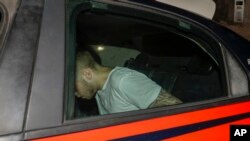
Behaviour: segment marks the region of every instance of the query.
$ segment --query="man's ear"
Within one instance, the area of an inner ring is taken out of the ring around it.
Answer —
[[[82,72],[82,76],[84,80],[91,80],[93,76],[93,71],[89,68],[85,68],[87,69],[83,69]]]

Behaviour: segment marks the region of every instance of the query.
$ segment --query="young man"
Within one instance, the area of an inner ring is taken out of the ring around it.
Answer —
[[[134,70],[128,68],[120,67],[111,68],[103,66],[97,63],[93,58],[88,52],[79,52],[77,56],[76,77],[76,96],[86,99],[90,99],[95,97],[97,101],[99,112],[101,114],[107,114],[121,112],[144,109],[166,105],[171,105],[175,104],[182,103],[179,99],[169,94],[163,90],[160,86],[143,74]]]

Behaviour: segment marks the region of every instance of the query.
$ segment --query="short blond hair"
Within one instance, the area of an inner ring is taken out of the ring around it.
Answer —
[[[77,54],[76,61],[76,65],[78,66],[75,66],[79,69],[85,68],[89,68],[96,69],[96,68],[99,64],[97,63],[89,52],[85,51],[86,52],[78,52]]]

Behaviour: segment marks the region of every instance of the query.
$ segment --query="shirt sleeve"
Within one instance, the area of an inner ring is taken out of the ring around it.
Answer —
[[[122,94],[127,100],[127,101],[140,109],[144,109],[148,108],[151,103],[156,99],[159,94],[161,90],[161,87],[145,75],[139,72],[135,72],[137,71],[134,72],[129,74],[125,76],[121,79],[121,83],[119,84],[119,88],[121,92],[121,96]]]

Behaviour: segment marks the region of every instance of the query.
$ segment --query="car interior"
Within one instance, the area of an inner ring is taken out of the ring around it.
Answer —
[[[163,24],[157,22],[140,19],[136,19],[132,17],[123,16],[110,13],[104,14],[89,12],[83,12],[78,15],[76,23],[76,38],[77,46],[76,51],[88,50],[90,52],[94,55],[96,60],[103,65],[111,67],[119,66],[131,68],[144,74],[157,83],[163,88],[186,103],[207,100],[225,96],[224,88],[222,80],[221,67],[220,61],[218,56],[218,50],[214,49],[212,43],[210,43],[201,36],[197,36],[195,33],[198,29],[181,21],[170,19],[169,22]],[[74,117],[77,118],[98,115],[98,110],[95,99],[89,100],[85,100],[75,97],[75,108]]]

